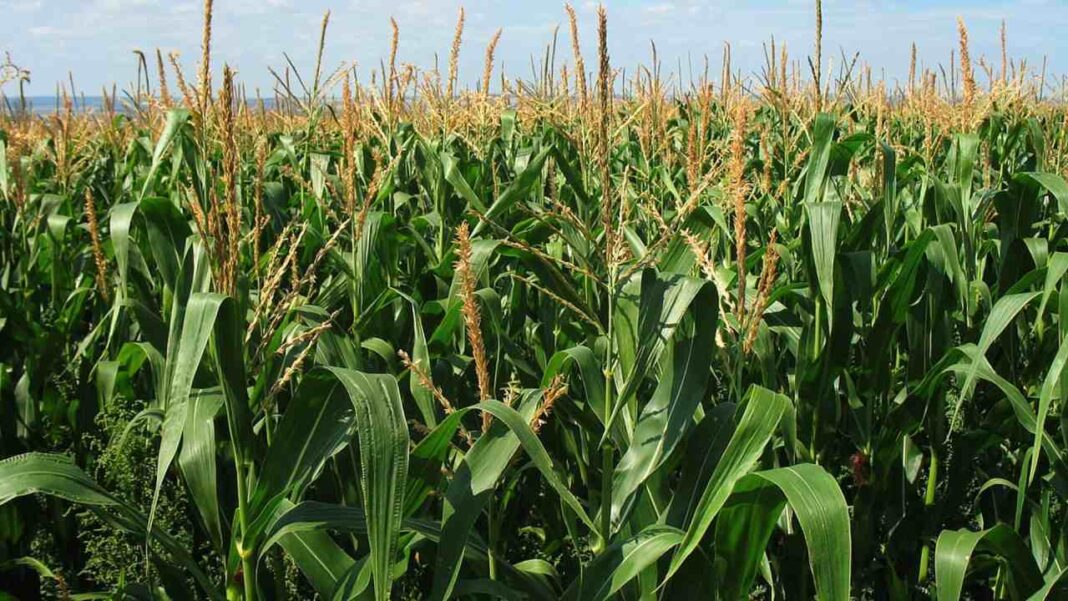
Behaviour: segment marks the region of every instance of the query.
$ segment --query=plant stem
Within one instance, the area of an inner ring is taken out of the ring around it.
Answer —
[[[238,519],[241,531],[241,537],[238,541],[238,551],[242,565],[242,579],[244,590],[244,601],[253,601],[255,597],[255,567],[252,550],[244,547],[244,538],[248,531],[248,513],[246,484],[243,458],[237,457],[235,463],[238,504]]]
[[[930,469],[926,489],[924,503],[926,512],[934,505],[938,474],[939,463],[939,457],[937,447],[932,447],[931,454]],[[921,551],[920,564],[917,582],[921,584],[927,580],[930,556],[930,545],[925,541]]]
[[[494,509],[495,501],[491,496],[491,500],[488,506],[489,544],[488,562],[489,574],[490,580],[497,580],[497,575],[498,571],[495,559],[499,530],[499,524],[497,523]]]
[[[603,544],[607,545],[611,535],[611,517],[614,462],[610,433],[607,428],[614,408],[613,403],[614,380],[613,376],[614,346],[614,312],[617,274],[615,266],[610,263],[609,268],[607,342],[604,370],[605,382],[605,401],[604,416],[606,431],[603,437],[602,451],[601,522],[600,527]]]

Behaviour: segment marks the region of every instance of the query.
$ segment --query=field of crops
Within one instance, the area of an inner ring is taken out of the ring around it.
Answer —
[[[250,99],[231,71],[210,64],[210,0],[200,70],[182,74],[177,57],[143,55],[136,88],[87,115],[62,91],[55,115],[26,115],[9,91],[0,133],[0,600],[21,599],[822,599],[1068,599],[1068,318],[1068,107],[1023,62],[971,60],[963,22],[956,62],[936,71],[913,65],[907,82],[891,86],[857,63],[825,73],[817,42],[814,60],[768,44],[763,72],[744,77],[731,66],[729,48],[717,73],[683,87],[652,65],[625,77],[607,54],[607,15],[599,13],[597,56],[582,57],[575,12],[562,36],[573,51],[547,52],[540,75],[523,81],[498,76],[492,40],[478,86],[464,87],[455,67],[464,29],[461,14],[447,72],[420,71],[396,61],[398,38],[375,78],[357,83],[351,70],[280,71],[274,99]]]

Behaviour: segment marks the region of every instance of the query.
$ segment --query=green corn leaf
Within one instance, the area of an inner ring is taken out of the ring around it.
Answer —
[[[778,488],[795,514],[805,537],[817,598],[823,601],[847,601],[850,597],[851,552],[850,515],[846,500],[834,478],[821,467],[813,464],[800,464],[761,472],[747,476],[746,480],[759,478]]]
[[[244,351],[244,322],[242,312],[238,302],[230,298],[213,297],[213,302],[219,302],[212,339],[212,353],[217,377],[222,389],[232,452],[236,460],[248,463],[253,459],[255,440],[247,390]]]
[[[150,538],[164,549],[172,559],[191,575],[204,592],[212,599],[222,598],[183,545],[165,533],[149,530],[148,521],[139,511],[108,493],[89,477],[66,456],[42,453],[27,453],[0,461],[0,506],[20,497],[35,494],[44,494],[97,509],[96,514],[105,522],[146,539]]]
[[[842,206],[840,201],[826,201],[815,203],[805,203],[808,220],[808,229],[815,277],[826,308],[828,329],[832,323],[837,236]]]
[[[326,369],[317,369],[306,374],[277,426],[274,440],[263,461],[260,476],[250,505],[253,516],[257,516],[272,498],[282,494],[292,498],[299,497],[306,486],[318,476],[326,460],[342,449],[348,442],[355,418],[353,404],[346,396],[344,386]]]
[[[223,405],[223,396],[217,392],[195,391],[187,402],[186,421],[182,429],[182,444],[178,459],[178,464],[189,489],[195,505],[208,530],[209,535],[217,550],[222,550],[222,532],[217,491],[216,459],[214,419]]]
[[[409,454],[409,470],[405,500],[404,516],[409,516],[415,513],[429,496],[442,478],[442,469],[451,448],[451,443],[459,429],[461,420],[465,412],[457,411],[446,416]]]
[[[164,198],[149,196],[137,203],[137,209],[144,219],[149,246],[154,264],[159,271],[164,287],[177,290],[179,284],[178,280],[181,270],[182,259],[185,253],[186,242],[191,232],[185,218],[173,202]]]
[[[1024,542],[1012,528],[1002,523],[992,528],[976,532],[965,530],[943,531],[938,538],[935,551],[935,570],[938,601],[956,601],[960,599],[968,569],[974,554],[978,552],[988,553],[1004,561],[1008,576],[1007,582],[1012,598],[1023,599],[1039,590],[1043,584],[1042,576]]]
[[[1031,292],[1010,295],[1000,298],[991,311],[983,327],[977,347],[978,354],[984,356],[994,342],[1023,309],[1033,300],[1040,296],[1040,292]],[[968,373],[959,398],[954,409],[953,420],[955,422],[962,406],[971,396],[979,367],[978,363],[973,362],[973,367]]]
[[[739,481],[716,523],[716,548],[721,560],[717,562],[717,584],[725,599],[747,599],[757,570],[764,558],[764,552],[771,534],[785,506],[789,505],[801,525],[805,538],[816,589],[816,598],[823,600],[846,600],[850,598],[851,547],[849,509],[836,481],[821,467],[811,464],[802,464],[754,473]]]
[[[173,109],[167,112],[166,122],[153,152],[152,163],[141,190],[139,200],[144,198],[146,192],[151,184],[163,160],[165,152],[169,149],[179,132],[189,120],[191,115],[189,111],[184,109]]]
[[[282,494],[296,497],[315,478],[327,460],[346,445],[354,425],[360,452],[360,483],[364,513],[374,517],[369,523],[370,565],[376,598],[388,599],[392,583],[391,568],[400,527],[408,465],[408,435],[396,379],[391,376],[367,374],[343,368],[326,367],[313,370],[305,376],[276,432],[276,443],[269,449],[252,505],[257,516],[270,506],[270,500]],[[332,590],[341,574],[332,569],[317,576]],[[293,542],[299,550],[303,543]]]
[[[288,536],[297,533],[319,531],[351,532],[366,535],[368,531],[367,518],[362,508],[312,501],[305,501],[295,505],[285,500],[263,534],[264,538],[261,548],[261,562],[265,553]],[[440,542],[441,536],[440,524],[416,519],[405,519],[402,523],[402,529],[407,532],[415,533],[431,541]],[[465,552],[486,561],[489,553],[485,543],[473,535],[468,539]]]
[[[650,268],[635,276],[640,278],[640,296],[636,305],[632,302],[620,302],[621,308],[617,313],[618,357],[623,384],[607,421],[605,432],[606,438],[620,411],[632,398],[643,381],[657,365],[665,348],[671,341],[684,316],[693,308],[694,313],[714,311],[715,286],[707,280],[658,273]],[[701,302],[695,302],[700,297]]]
[[[346,576],[356,563],[326,532],[312,529],[278,533],[277,542],[293,560],[322,598],[331,598]],[[281,516],[293,506],[284,500],[277,510]]]
[[[675,336],[673,351],[664,355],[669,361],[662,367],[658,385],[651,399],[642,409],[629,447],[616,467],[613,486],[612,519],[615,524],[619,523],[633,494],[646,479],[659,468],[676,447],[692,424],[694,412],[704,396],[715,347],[715,331],[718,323],[716,291],[714,285],[700,287],[692,302],[695,308],[692,323],[680,327]]]
[[[1054,357],[1041,387],[1034,431],[1035,436],[1032,451],[1031,462],[1028,479],[1029,482],[1033,480],[1037,472],[1039,459],[1043,443],[1046,436],[1045,431],[1045,422],[1050,410],[1053,397],[1061,383],[1061,376],[1068,361],[1068,343],[1062,341],[1057,353]]]
[[[1068,214],[1068,184],[1063,177],[1053,173],[1039,172],[1024,172],[1014,176],[1013,178],[1028,179],[1034,182],[1046,190],[1053,195],[1057,203],[1059,211],[1063,214]]]
[[[391,597],[393,556],[400,530],[408,463],[408,432],[397,383],[393,376],[363,373],[341,368],[326,368],[344,386],[355,412],[355,421],[360,452],[361,484],[364,512],[369,516],[368,529],[371,570],[376,600],[385,601]]]
[[[443,600],[449,598],[458,577],[466,541],[475,522],[492,497],[494,486],[520,446],[519,437],[502,423],[492,423],[489,431],[483,434],[466,453],[445,493],[441,529],[443,543],[439,544],[434,572],[432,599]],[[540,391],[528,391],[519,399],[519,414],[526,420],[532,419],[540,398]]]
[[[604,413],[605,383],[604,374],[599,361],[593,350],[586,346],[582,345],[559,351],[552,356],[546,366],[541,382],[542,389],[548,387],[555,376],[569,373],[571,369],[577,367],[590,409],[604,424],[606,417]]]
[[[188,421],[189,401],[194,378],[215,327],[215,321],[225,297],[216,294],[195,293],[190,298],[184,314],[180,338],[174,355],[167,358],[167,369],[169,379],[164,421],[157,462],[155,485],[147,529],[151,530],[161,486],[168,470],[178,451],[185,425]]]
[[[0,506],[16,498],[35,493],[46,493],[71,502],[88,505],[103,506],[115,505],[119,502],[100,487],[69,459],[65,456],[41,453],[28,453],[0,461]]]
[[[716,520],[714,537],[717,560],[715,564],[715,582],[722,599],[733,600],[747,599],[761,563],[765,557],[765,549],[786,504],[786,500],[780,490],[762,478],[747,477],[740,480]]]
[[[484,214],[487,210],[485,204],[479,199],[477,195],[470,186],[457,166],[457,161],[455,157],[449,154],[442,154],[440,156],[445,178],[453,187],[457,194],[461,196],[466,202]]]
[[[1042,299],[1039,306],[1038,315],[1038,319],[1041,320],[1045,312],[1045,308],[1049,300],[1057,286],[1068,272],[1068,253],[1064,252],[1055,252],[1050,258],[1048,264],[1045,281],[1043,286]]]
[[[133,220],[140,203],[131,203],[115,204],[109,211],[109,226],[108,230],[119,271],[119,290],[125,295],[128,279],[130,242],[130,231]]]
[[[826,184],[826,175],[831,153],[836,120],[833,115],[825,113],[817,115],[812,128],[811,141],[811,148],[805,174],[805,190],[803,199],[806,204],[824,202],[823,194]]]
[[[1068,568],[1062,568],[1047,575],[1044,585],[1037,591],[1026,599],[1028,601],[1044,601],[1048,599],[1058,599],[1066,593],[1068,593]]]
[[[413,374],[409,380],[409,389],[416,403],[424,422],[428,427],[433,428],[437,425],[437,416],[434,408],[436,402],[433,395],[433,391],[429,389]],[[414,333],[414,340],[412,354],[413,361],[429,374],[433,370],[421,318],[417,309],[413,303],[412,308],[412,314]]]
[[[637,534],[622,541],[611,544],[592,561],[564,595],[565,600],[599,601],[613,598],[627,584],[637,578],[642,571],[653,565],[669,551],[681,542],[683,534],[680,530],[665,525],[651,525]]]
[[[442,524],[442,539],[446,542],[439,547],[435,572],[433,599],[447,599],[455,584],[463,554],[464,542],[477,517],[491,498],[495,486],[516,451],[522,447],[534,465],[567,506],[593,531],[595,526],[583,507],[556,472],[551,459],[540,441],[529,425],[541,397],[541,391],[535,390],[523,394],[518,411],[498,401],[490,400],[457,411],[453,415],[478,409],[490,413],[496,418],[488,434],[483,434],[467,453],[446,493]]]
[[[672,558],[667,578],[676,573],[688,556],[694,552],[728,498],[737,482],[749,472],[758,460],[780,420],[790,407],[790,401],[784,396],[754,385],[750,390],[743,414],[729,442],[706,485],[694,513],[685,530],[685,536]]]
[[[536,183],[540,181],[542,170],[546,160],[552,151],[551,147],[545,147],[538,152],[521,171],[512,182],[489,207],[485,214],[485,220],[481,220],[472,232],[472,236],[477,236],[483,231],[488,221],[496,220],[501,214],[505,212],[521,199],[532,192]]]
[[[723,403],[713,407],[704,417],[688,438],[685,449],[681,457],[681,470],[679,484],[671,499],[666,512],[666,524],[681,528],[690,520],[696,511],[707,483],[724,452],[735,431],[737,424],[735,420],[738,405],[731,403]]]

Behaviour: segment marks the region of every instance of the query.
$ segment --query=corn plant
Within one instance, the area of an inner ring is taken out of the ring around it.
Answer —
[[[106,598],[215,599],[355,598],[657,599],[1058,599],[1068,592],[1066,360],[1068,289],[1068,113],[1015,63],[978,89],[962,22],[960,62],[948,76],[914,72],[897,91],[843,66],[841,74],[820,73],[819,49],[809,77],[774,44],[760,78],[739,81],[725,51],[723,78],[672,89],[654,65],[624,81],[609,58],[607,14],[598,12],[598,61],[588,85],[575,12],[568,7],[573,59],[559,68],[551,51],[532,81],[508,80],[492,95],[495,35],[478,89],[461,91],[456,67],[465,16],[460,12],[447,77],[397,64],[401,33],[394,22],[391,56],[371,84],[358,85],[350,69],[322,72],[325,17],[313,77],[285,69],[271,103],[247,99],[229,66],[214,90],[210,50],[212,2],[206,0],[202,66],[195,82],[158,51],[156,92],[144,57],[125,111],[111,95],[100,113],[79,113],[65,95],[56,114],[36,118],[12,107],[0,120],[0,403],[0,569],[9,595],[97,593]],[[150,451],[140,476],[118,474],[111,459],[137,441]]]

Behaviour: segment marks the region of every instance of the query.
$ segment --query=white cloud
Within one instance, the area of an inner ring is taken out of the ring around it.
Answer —
[[[194,0],[191,0],[187,2],[175,2],[170,5],[170,13],[175,14],[198,13],[201,9],[201,5]]]
[[[669,2],[670,3],[661,3],[648,6],[643,9],[646,13],[657,15],[662,15],[671,13],[675,11],[677,7],[674,4]]]
[[[3,4],[2,8],[7,11],[30,12],[39,10],[43,5],[42,0],[9,0],[5,3],[0,3]]]
[[[143,7],[157,4],[157,0],[98,0],[95,5],[101,10],[112,12],[121,12]]]
[[[395,16],[401,26],[399,60],[425,67],[447,60],[458,5],[465,5],[467,18],[460,69],[465,86],[479,78],[485,42],[499,26],[505,31],[496,55],[512,74],[530,77],[530,56],[538,64],[557,24],[561,26],[555,66],[571,60],[563,2],[514,2],[495,0],[218,0],[215,4],[214,63],[236,65],[249,88],[271,89],[272,82],[266,66],[284,67],[283,51],[302,67],[314,64],[319,20],[327,8],[333,10],[323,64],[327,66],[358,59],[365,82],[389,50],[389,16]],[[65,80],[69,69],[88,91],[133,78],[132,48],[175,50],[192,63],[199,54],[201,0],[0,0],[5,16],[3,47],[34,70],[33,92],[49,94],[55,80]],[[928,3],[875,0],[824,0],[824,54],[837,60],[858,50],[876,73],[885,66],[891,78],[907,70],[909,44],[915,40],[925,65],[945,62],[956,43],[955,17],[963,15],[970,29],[974,56],[999,57],[997,27],[1007,17],[1009,52],[1037,66],[1049,54],[1051,73],[1068,72],[1068,41],[1048,24],[1068,22],[1068,4],[1060,0],[999,0],[974,6],[963,0],[944,0]],[[609,49],[613,64],[632,73],[635,64],[649,61],[649,39],[654,40],[666,73],[678,67],[680,58],[685,76],[691,59],[696,73],[706,54],[717,65],[723,41],[735,46],[734,65],[744,72],[758,72],[764,59],[760,46],[774,35],[778,44],[787,43],[792,57],[802,62],[812,46],[812,0],[733,2],[705,0],[603,0],[608,10]],[[579,12],[582,46],[589,67],[596,52],[596,0],[571,0]],[[60,2],[71,7],[65,10],[40,10]]]

